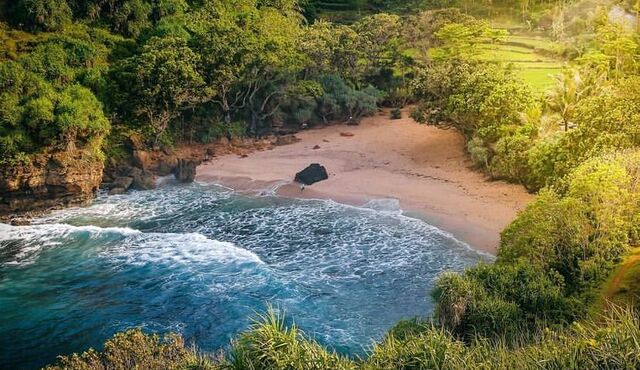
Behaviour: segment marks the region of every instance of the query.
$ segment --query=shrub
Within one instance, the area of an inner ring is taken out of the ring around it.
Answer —
[[[392,108],[390,115],[391,115],[391,119],[394,120],[401,119],[402,117],[402,113],[401,109],[397,108],[393,109]]]
[[[334,75],[325,75],[320,80],[323,94],[317,97],[317,106],[316,111],[319,117],[325,121],[333,119],[336,120],[343,120],[350,119],[356,121],[362,117],[374,114],[377,109],[377,103],[381,96],[380,91],[370,86],[360,90],[357,90],[338,76]]]
[[[580,322],[562,330],[541,330],[530,338],[520,337],[513,340],[490,340],[478,336],[465,343],[457,339],[446,330],[427,323],[410,324],[415,330],[389,333],[381,342],[375,344],[365,359],[351,361],[332,354],[320,346],[304,339],[296,329],[285,327],[281,318],[269,313],[261,323],[257,323],[240,336],[226,356],[220,355],[216,361],[197,355],[194,349],[186,349],[180,336],[171,334],[162,339],[155,335],[146,335],[136,330],[118,334],[107,342],[102,352],[91,350],[79,355],[60,357],[58,364],[45,367],[45,369],[95,370],[154,369],[266,369],[282,370],[331,369],[393,370],[402,369],[618,369],[634,369],[640,367],[640,318],[636,310],[612,306],[610,314],[595,322]],[[238,360],[237,355],[242,355],[242,361]]]
[[[475,165],[482,168],[486,168],[488,166],[490,158],[490,153],[489,149],[483,140],[479,137],[474,137],[468,141],[466,146],[467,150],[471,157]]]
[[[364,370],[446,369],[465,368],[466,356],[466,348],[461,342],[457,341],[445,330],[432,327],[425,332],[401,338],[391,335],[387,336],[382,342],[375,345],[370,355],[360,368]]]
[[[540,193],[537,199],[503,232],[499,256],[499,262],[507,263],[524,258],[558,272],[564,277],[570,291],[581,292],[605,278],[611,266],[628,250],[629,244],[638,236],[637,215],[640,210],[639,191],[636,185],[640,160],[639,152],[624,153],[591,159],[572,172],[556,190],[547,189]]]
[[[435,316],[442,325],[463,338],[470,340],[476,335],[494,338],[504,337],[516,338],[523,333],[536,330],[541,325],[564,323],[570,321],[575,315],[571,300],[566,298],[563,279],[559,274],[547,271],[539,265],[517,261],[511,264],[482,265],[469,269],[462,275],[451,273],[441,275],[432,294],[437,303]]]
[[[533,96],[524,83],[517,78],[511,69],[500,65],[482,62],[455,59],[447,61],[436,63],[427,70],[420,72],[412,84],[412,89],[417,97],[429,102],[442,109],[442,115],[468,138],[478,136],[491,142],[497,140],[499,131],[502,126],[517,125],[521,122],[520,113],[527,110],[533,103]]]
[[[57,364],[45,367],[45,370],[106,370],[111,369],[115,370],[142,369],[155,370],[192,368],[205,369],[213,369],[217,368],[214,363],[197,355],[193,349],[186,348],[183,340],[179,335],[169,334],[162,338],[155,334],[148,335],[137,329],[117,334],[106,342],[103,350],[99,352],[91,349],[83,353],[59,357]]]
[[[528,183],[531,170],[528,165],[528,151],[533,144],[531,131],[532,127],[522,127],[522,129],[513,134],[503,136],[496,142],[492,159],[488,169],[494,178],[506,179],[524,184]]]
[[[334,353],[329,352],[314,341],[305,338],[303,333],[294,325],[287,327],[283,316],[277,313],[272,308],[267,313],[259,318],[248,330],[240,335],[233,343],[229,355],[230,368],[239,370],[250,369],[275,370],[347,370],[356,368],[354,363]]]

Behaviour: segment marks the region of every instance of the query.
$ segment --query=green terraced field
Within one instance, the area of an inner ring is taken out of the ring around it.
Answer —
[[[480,47],[483,52],[480,58],[484,60],[512,63],[515,68],[523,79],[537,91],[542,92],[554,84],[554,75],[560,74],[565,62],[559,57],[552,56],[557,55],[558,45],[549,39],[536,36],[510,35],[504,43],[500,44],[490,44]]]

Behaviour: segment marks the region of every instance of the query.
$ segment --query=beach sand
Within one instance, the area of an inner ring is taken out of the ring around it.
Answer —
[[[277,194],[284,197],[326,199],[357,206],[374,199],[397,199],[405,213],[421,219],[448,232],[478,250],[495,254],[499,243],[499,234],[533,198],[522,186],[489,180],[486,176],[472,168],[471,160],[464,150],[464,139],[455,130],[443,130],[417,123],[409,118],[406,109],[401,120],[390,120],[388,112],[364,119],[359,126],[338,125],[303,131],[296,135],[302,140],[296,143],[250,154],[244,158],[237,155],[225,155],[199,166],[197,172],[197,181],[220,184],[242,192],[259,192],[271,187],[277,188]],[[329,180],[307,186],[303,192],[297,184],[292,183],[295,174],[312,163],[320,163],[328,169]],[[354,136],[343,136],[344,132]]]

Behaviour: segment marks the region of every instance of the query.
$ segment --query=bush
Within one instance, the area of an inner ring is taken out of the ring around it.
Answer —
[[[91,349],[83,353],[59,357],[57,364],[45,367],[45,370],[111,370],[146,369],[150,370],[179,369],[191,368],[196,369],[213,369],[217,368],[214,363],[197,355],[193,349],[186,348],[183,340],[179,335],[169,334],[162,338],[155,334],[149,336],[136,328],[116,335],[105,343],[103,350],[99,352]]]
[[[394,120],[401,119],[402,117],[402,113],[401,109],[397,108],[393,109],[392,108],[390,115],[391,115],[391,119]]]
[[[445,330],[432,327],[425,332],[401,338],[391,335],[387,336],[382,342],[375,345],[370,355],[360,368],[364,370],[444,369],[464,368],[466,360],[466,348],[461,342],[457,341]]]
[[[270,309],[266,315],[262,316],[245,332],[240,335],[233,343],[229,354],[230,368],[239,370],[250,369],[275,370],[347,370],[356,368],[354,363],[334,353],[329,352],[314,341],[305,338],[303,333],[294,325],[287,327],[283,316]]]
[[[501,179],[505,179],[523,184],[528,184],[531,171],[528,165],[528,152],[533,144],[532,133],[536,127],[527,127],[525,126],[513,134],[501,137],[495,144],[494,153],[489,168],[492,177]]]
[[[638,201],[640,192],[636,184],[640,159],[637,151],[591,159],[571,173],[556,190],[544,190],[538,197],[503,233],[499,255],[499,262],[507,263],[524,258],[558,272],[565,278],[569,291],[576,292],[584,291],[604,278],[613,264],[628,250],[630,243],[635,241],[638,235],[637,218],[640,205]]]
[[[435,316],[442,325],[468,341],[477,335],[493,338],[505,337],[516,338],[523,333],[535,330],[542,325],[566,323],[576,316],[570,300],[566,298],[563,279],[559,274],[547,271],[538,265],[517,261],[511,264],[482,265],[469,269],[462,275],[450,273],[444,274],[438,278],[433,296],[437,303]]]
[[[345,120],[349,119],[356,122],[362,117],[374,114],[377,110],[377,102],[382,97],[380,91],[370,86],[360,90],[357,90],[337,75],[325,75],[320,80],[322,87],[323,94],[317,98],[317,106],[316,111],[318,116],[325,122],[329,120]]]
[[[427,323],[411,324],[417,330],[402,331],[400,336],[392,332],[372,348],[367,357],[356,361],[351,361],[332,354],[322,347],[303,338],[295,327],[289,328],[284,326],[282,318],[269,313],[261,323],[257,323],[234,342],[230,354],[219,356],[217,361],[198,356],[193,349],[185,349],[182,339],[173,333],[162,340],[156,335],[146,335],[137,330],[118,334],[107,342],[102,353],[91,350],[79,355],[60,357],[58,364],[45,367],[45,369],[95,370],[154,369],[258,369],[271,370],[344,369],[381,370],[416,369],[633,369],[640,367],[640,319],[637,311],[629,308],[612,307],[611,313],[597,322],[577,322],[567,329],[556,331],[545,329],[536,333],[532,342],[524,344],[525,336],[509,341],[501,340],[495,341],[477,337],[465,343],[457,339],[446,330]]]
[[[483,140],[479,137],[474,137],[468,141],[466,146],[467,150],[470,155],[472,160],[475,165],[481,168],[485,168],[488,166],[490,159],[490,153],[489,149]]]

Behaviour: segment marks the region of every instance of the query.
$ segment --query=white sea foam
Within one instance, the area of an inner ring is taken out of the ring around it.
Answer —
[[[403,211],[400,205],[400,200],[393,198],[385,198],[381,199],[373,199],[367,202],[362,208],[367,208],[381,212],[387,213],[398,214],[402,214]]]
[[[277,193],[279,189],[283,186],[291,184],[292,182],[288,180],[283,180],[277,182],[258,192],[259,197],[260,196],[277,196]]]
[[[1,243],[13,240],[21,240],[21,247],[14,255],[13,260],[4,263],[11,264],[25,264],[32,263],[42,249],[63,246],[71,242],[82,233],[88,233],[90,241],[101,238],[110,239],[102,242],[107,244],[100,253],[104,255],[123,257],[132,263],[150,263],[168,261],[175,263],[201,263],[216,261],[220,263],[247,262],[259,264],[263,263],[257,255],[247,250],[238,247],[231,243],[209,239],[199,233],[146,233],[126,227],[75,226],[58,223],[54,224],[42,224],[27,226],[11,226],[0,223],[0,248],[9,243]]]
[[[218,263],[242,263],[247,262],[257,264],[264,264],[262,260],[254,253],[230,243],[210,239],[198,233],[187,233],[183,234],[171,233],[143,233],[129,240],[123,245],[105,250],[102,254],[127,259],[129,263],[137,264],[158,263],[187,264],[205,264],[214,261]]]

